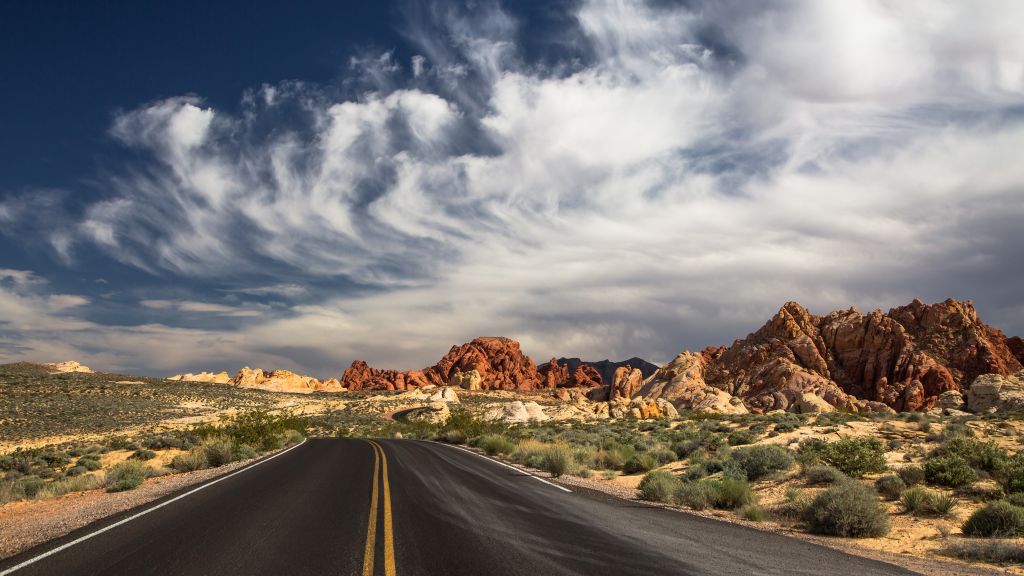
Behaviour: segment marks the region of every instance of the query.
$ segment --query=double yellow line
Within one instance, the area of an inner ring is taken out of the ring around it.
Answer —
[[[389,478],[387,458],[381,446],[376,441],[368,440],[374,450],[374,470],[370,509],[366,542],[364,551],[363,576],[373,576],[375,559],[377,524],[379,505],[379,484],[383,484],[383,526],[384,548],[384,566],[385,576],[396,576]]]

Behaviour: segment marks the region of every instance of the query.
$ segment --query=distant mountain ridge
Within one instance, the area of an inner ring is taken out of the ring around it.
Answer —
[[[563,357],[557,359],[558,364],[566,366],[569,373],[574,373],[580,365],[591,366],[601,377],[602,383],[606,385],[613,383],[615,371],[620,367],[627,366],[641,370],[644,380],[658,370],[659,366],[638,357],[633,357],[626,360],[615,362],[607,359],[599,361],[584,361],[579,358],[567,358]],[[549,363],[546,363],[538,367],[543,370]]]

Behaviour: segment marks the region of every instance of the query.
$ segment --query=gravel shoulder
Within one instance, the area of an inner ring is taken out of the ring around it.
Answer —
[[[13,502],[0,506],[0,559],[7,558],[40,544],[66,535],[89,524],[107,517],[130,510],[188,487],[213,479],[244,467],[259,459],[250,459],[212,468],[191,472],[172,474],[149,479],[139,488],[125,492],[109,493],[101,489],[67,494],[56,498]]]

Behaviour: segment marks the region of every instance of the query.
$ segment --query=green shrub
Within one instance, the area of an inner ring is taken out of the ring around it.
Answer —
[[[288,429],[283,432],[284,444],[286,446],[290,446],[298,444],[302,442],[305,438],[304,433],[298,430],[292,429]]]
[[[736,430],[728,435],[728,442],[729,446],[738,446],[751,444],[757,441],[758,435],[748,430]]]
[[[955,436],[942,444],[938,450],[939,454],[949,456],[959,456],[975,469],[992,472],[1002,467],[1009,457],[1007,451],[999,447],[995,440],[983,443],[964,436]]]
[[[568,445],[562,444],[552,444],[548,445],[542,456],[542,469],[548,472],[554,477],[559,477],[571,471],[574,463],[572,450]]]
[[[836,468],[851,478],[859,478],[863,475],[886,470],[885,459],[885,448],[876,438],[846,438],[833,442],[825,442],[817,440],[801,443],[799,455],[801,463],[810,464],[816,461]]]
[[[804,518],[810,532],[820,534],[850,537],[874,537],[886,534],[890,527],[887,513],[879,501],[874,490],[855,482],[844,482],[835,485],[818,494],[805,509]]]
[[[234,446],[233,453],[233,460],[247,460],[256,457],[258,454],[254,448],[246,444],[238,444]]]
[[[141,449],[136,451],[128,458],[143,461],[152,459],[157,455],[152,450]]]
[[[1003,499],[1012,504],[1016,506],[1024,507],[1024,493],[1018,493],[1007,494]]]
[[[639,494],[641,499],[660,502],[666,502],[670,500],[675,491],[679,487],[679,482],[672,473],[664,470],[657,470],[646,473],[639,485]]]
[[[928,458],[924,463],[925,480],[930,484],[955,488],[969,485],[977,480],[977,474],[965,459],[956,455],[948,455]]]
[[[59,496],[73,492],[79,492],[91,490],[101,487],[105,482],[97,475],[79,475],[46,484],[39,492],[37,496],[40,498],[47,498]]]
[[[906,488],[906,484],[898,475],[888,474],[877,479],[874,484],[876,491],[888,500],[895,500],[899,499]]]
[[[461,430],[456,429],[446,431],[440,436],[440,440],[447,443],[454,444],[465,444],[467,440],[467,434]]]
[[[1019,564],[1024,562],[1024,545],[998,540],[960,540],[951,542],[941,550],[942,554],[963,560],[995,564],[1014,563]]]
[[[763,508],[755,504],[749,504],[742,507],[740,513],[743,518],[750,521],[759,522],[767,520],[767,515]]]
[[[956,498],[951,495],[945,495],[930,491],[920,486],[914,486],[905,490],[899,498],[906,512],[915,516],[924,515],[946,516],[951,513],[958,503]]]
[[[150,468],[142,462],[137,460],[127,460],[117,464],[107,471],[105,478],[105,483],[108,492],[117,492],[129,490],[136,488],[141,485],[149,474]]]
[[[695,510],[704,510],[715,505],[718,495],[718,487],[716,482],[709,480],[697,480],[699,481],[682,483],[674,489],[673,500],[678,504],[687,506]]]
[[[222,438],[211,438],[206,441],[203,446],[208,464],[213,467],[219,467],[234,461],[234,444],[230,439],[221,437]]]
[[[207,467],[208,463],[205,450],[201,447],[195,447],[188,452],[175,456],[171,461],[170,465],[173,470],[180,472],[188,472],[202,469]]]
[[[1002,537],[1024,536],[1024,508],[1015,506],[1004,500],[987,503],[985,507],[975,511],[963,525],[962,530],[964,534],[969,536]]]
[[[1018,453],[1002,462],[994,474],[998,481],[1005,491],[1009,493],[1018,492],[1024,492],[1024,452],[1018,452]]]
[[[647,453],[642,453],[634,455],[627,460],[623,466],[623,471],[627,474],[632,474],[642,472],[646,472],[655,468],[658,464],[653,456]]]
[[[481,437],[477,445],[489,455],[510,454],[515,448],[515,444],[503,436],[495,434],[489,434]]]
[[[847,480],[849,479],[843,472],[831,466],[819,464],[812,464],[807,466],[803,469],[802,473],[808,484],[813,485],[828,485]]]
[[[39,491],[44,487],[44,480],[36,476],[26,476],[18,479],[17,481],[20,487],[20,491],[24,496],[30,498],[35,497]]]
[[[715,504],[716,507],[726,509],[735,509],[754,502],[754,494],[751,485],[747,480],[727,477],[720,480],[717,484],[718,491]]]
[[[915,466],[907,466],[897,469],[896,472],[904,483],[908,486],[913,486],[919,484],[924,483],[926,479],[924,469],[919,466]]]
[[[758,445],[734,450],[731,454],[732,459],[749,480],[756,481],[773,473],[785,470],[792,466],[793,458],[788,450],[778,445]]]

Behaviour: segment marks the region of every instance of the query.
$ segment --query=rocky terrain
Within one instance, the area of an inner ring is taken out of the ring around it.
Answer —
[[[182,382],[197,382],[219,384],[229,384],[234,386],[278,392],[295,393],[309,393],[321,391],[330,392],[341,392],[345,390],[337,379],[331,378],[322,381],[314,377],[302,375],[286,370],[265,371],[259,368],[252,368],[245,366],[232,378],[224,371],[217,373],[208,372],[179,374],[166,378],[167,381]]]
[[[817,317],[795,302],[786,303],[765,326],[729,347],[710,347],[698,353],[684,352],[645,381],[639,393],[646,397],[667,399],[680,409],[733,413],[774,411],[817,412],[839,409],[850,411],[919,411],[937,408],[964,409],[964,395],[980,375],[1008,376],[1021,370],[1019,341],[982,322],[970,301],[949,300],[930,305],[917,300],[906,306],[863,314],[852,308]]]

